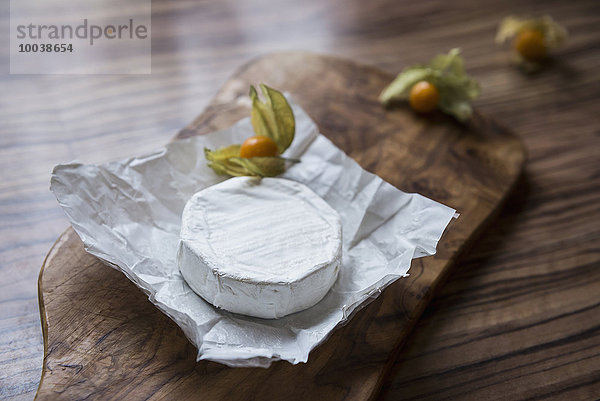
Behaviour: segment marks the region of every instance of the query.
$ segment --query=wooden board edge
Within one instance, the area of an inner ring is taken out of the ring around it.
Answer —
[[[43,340],[43,354],[42,369],[39,383],[33,400],[37,399],[39,392],[42,387],[45,376],[47,372],[46,363],[46,359],[48,355],[48,324],[44,299],[43,282],[43,275],[46,267],[53,257],[55,253],[61,249],[61,245],[69,239],[74,232],[70,225],[56,240],[51,247],[44,259],[41,266],[37,281],[38,302]]]

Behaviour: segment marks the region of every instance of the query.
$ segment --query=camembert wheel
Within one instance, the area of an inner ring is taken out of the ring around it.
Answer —
[[[193,195],[184,208],[178,257],[179,268],[188,285],[199,295],[214,306],[233,312],[261,318],[277,318],[309,308],[321,300],[333,285],[339,272],[342,254],[342,230],[339,215],[322,199],[306,186],[286,179],[270,178],[235,177],[200,191]]]

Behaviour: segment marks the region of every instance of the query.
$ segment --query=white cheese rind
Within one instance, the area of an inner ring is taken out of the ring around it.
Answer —
[[[178,255],[179,268],[188,285],[199,295],[214,306],[233,312],[261,318],[279,318],[311,307],[323,298],[335,282],[339,271],[342,254],[342,230],[339,215],[323,200],[306,186],[296,182],[278,178],[235,177],[196,193],[187,203],[183,211],[181,237]]]

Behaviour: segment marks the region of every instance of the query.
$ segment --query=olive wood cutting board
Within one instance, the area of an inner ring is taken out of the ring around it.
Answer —
[[[519,176],[526,158],[521,141],[492,120],[477,113],[466,127],[439,113],[426,116],[415,115],[403,103],[387,111],[377,101],[378,95],[394,76],[375,68],[328,56],[293,52],[266,55],[244,65],[228,80],[202,114],[178,134],[178,138],[198,135],[225,128],[249,114],[248,89],[250,84],[263,83],[288,92],[318,124],[320,131],[365,168],[406,192],[417,192],[457,209],[462,216],[450,223],[440,242],[435,256],[413,260],[409,277],[398,280],[311,353],[308,363],[294,366],[286,362],[276,362],[269,368],[230,368],[214,362],[195,362],[196,350],[178,327],[150,303],[145,295],[123,275],[85,252],[78,236],[70,227],[55,243],[42,266],[38,284],[45,353],[42,378],[37,394],[39,400],[76,399],[110,399],[297,400],[362,400],[376,397],[381,381],[405,339],[456,259],[491,220]]]

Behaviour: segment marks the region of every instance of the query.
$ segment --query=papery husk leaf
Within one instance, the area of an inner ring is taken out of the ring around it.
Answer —
[[[262,157],[244,158],[240,157],[240,145],[232,145],[212,151],[205,147],[205,157],[209,161],[208,165],[219,175],[240,176],[274,177],[284,172],[286,160],[280,157]]]
[[[275,132],[277,128],[277,124],[276,124],[273,111],[267,103],[260,101],[258,94],[254,86],[250,86],[250,97],[252,101],[251,121],[255,134],[257,135],[269,137],[275,141]]]
[[[204,149],[205,157],[208,162],[208,166],[212,168],[218,175],[243,176],[248,175],[248,170],[237,164],[231,162],[231,158],[239,157],[241,145],[232,145],[225,147],[213,151],[207,148]]]
[[[214,151],[213,151],[205,147],[205,154],[210,161],[227,159],[233,157],[240,157],[241,145],[231,145],[229,146],[220,148]]]
[[[441,99],[439,106],[440,110],[455,117],[458,120],[462,122],[466,122],[472,114],[472,107],[468,101],[460,100],[455,100]]]
[[[279,154],[282,154],[290,145],[294,139],[295,131],[295,121],[292,109],[284,95],[280,92],[261,83],[260,87],[266,102],[261,101],[256,90],[252,85],[250,88],[250,95],[253,106],[251,116],[251,122],[256,135],[266,136],[274,140],[277,145]]]
[[[504,18],[501,22],[498,29],[495,39],[496,43],[503,43],[512,38],[519,32],[524,29],[531,25],[523,20],[514,16],[510,16]]]
[[[460,51],[457,47],[449,51],[448,54],[441,54],[434,57],[430,62],[429,67],[434,70],[445,71],[451,72],[452,74],[459,75],[464,75],[464,63],[462,57],[460,57]]]
[[[230,162],[235,164],[246,170],[249,173],[243,175],[266,177],[274,177],[281,174],[285,171],[285,160],[279,157],[261,157],[245,158],[238,157],[230,159]]]

